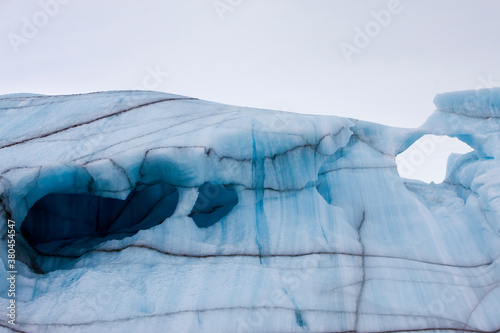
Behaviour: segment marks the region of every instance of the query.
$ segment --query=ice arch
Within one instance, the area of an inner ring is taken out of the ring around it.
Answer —
[[[125,200],[104,197],[87,194],[54,193],[46,195],[35,203],[30,209],[21,226],[21,232],[30,246],[42,253],[49,255],[80,255],[90,248],[104,241],[112,239],[121,239],[134,234],[141,230],[153,227],[161,223],[173,214],[177,205],[179,196],[177,189],[167,184],[155,184],[131,193]]]
[[[474,150],[470,146],[456,138],[452,138],[447,136],[425,135],[396,157],[396,161],[399,174],[403,178],[420,180],[429,183],[440,183],[445,179],[446,175],[447,162],[449,157],[452,153],[464,154]]]

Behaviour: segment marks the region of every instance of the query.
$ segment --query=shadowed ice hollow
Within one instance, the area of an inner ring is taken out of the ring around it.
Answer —
[[[401,129],[347,118],[295,114],[231,106],[157,92],[122,91],[64,96],[22,95],[0,96],[0,258],[0,308],[8,307],[8,220],[16,221],[16,327],[10,325],[6,316],[0,319],[0,332],[43,332],[497,332],[500,327],[500,89],[444,93],[435,98],[436,111],[417,129]],[[449,156],[443,181],[436,184],[413,180],[398,172],[396,157],[428,135],[451,138],[471,148]]]

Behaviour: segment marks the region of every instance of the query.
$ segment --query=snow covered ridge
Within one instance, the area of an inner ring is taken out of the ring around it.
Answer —
[[[500,328],[500,111],[500,89],[440,94],[435,99],[437,110],[422,127],[414,129],[393,128],[352,119],[295,114],[230,106],[158,92],[123,91],[64,96],[24,94],[0,96],[0,259],[0,309],[0,332],[446,332],[498,332]],[[469,154],[450,157],[446,181],[437,185],[402,179],[397,171],[394,157],[425,134],[447,135],[461,139],[475,149]],[[8,262],[9,220],[15,221],[16,238],[15,327],[8,323],[10,276]]]

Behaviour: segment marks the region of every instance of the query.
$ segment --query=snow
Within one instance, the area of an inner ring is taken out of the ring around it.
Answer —
[[[17,330],[32,332],[346,332],[437,331],[494,332],[500,330],[500,165],[498,161],[500,153],[500,89],[438,94],[435,113],[418,129],[399,129],[347,118],[295,114],[230,106],[159,92],[123,91],[64,96],[18,95],[0,96],[0,232],[5,235],[8,217],[17,222]],[[425,135],[445,135],[463,141],[475,150],[450,156],[445,180],[438,184],[400,178],[395,157]],[[0,281],[7,281],[7,245],[5,236],[0,243]],[[155,220],[145,228],[131,228],[136,208]],[[51,232],[36,231],[31,239],[24,230],[52,222]],[[156,186],[169,189],[159,197],[139,194]],[[0,307],[6,308],[8,283],[0,283]],[[87,232],[102,220],[108,224],[97,235]],[[127,212],[119,218],[108,218],[115,206]],[[45,255],[33,249],[44,238]],[[0,330],[9,331],[6,317],[0,319]],[[47,209],[65,218],[46,217],[43,212]],[[147,209],[157,199],[163,209]],[[123,208],[120,200],[137,197]],[[95,211],[108,217],[91,219]],[[64,238],[64,247],[55,239]]]

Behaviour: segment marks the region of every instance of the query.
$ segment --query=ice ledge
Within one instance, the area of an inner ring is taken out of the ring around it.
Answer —
[[[500,88],[492,88],[486,89],[472,90],[439,94],[434,98],[434,103],[439,111],[460,114],[471,117],[483,118],[500,117]]]

